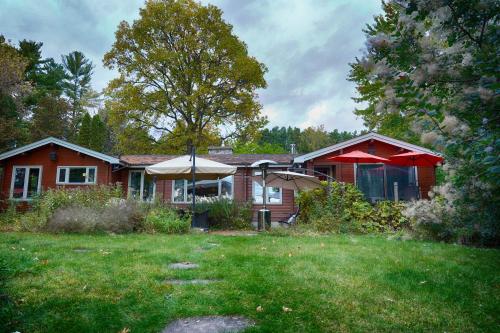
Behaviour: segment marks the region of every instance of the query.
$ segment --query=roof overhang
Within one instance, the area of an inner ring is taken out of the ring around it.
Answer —
[[[298,156],[294,158],[294,163],[304,163],[309,160],[314,159],[333,152],[353,145],[361,143],[368,140],[375,140],[403,148],[408,150],[426,153],[437,156],[441,156],[439,154],[433,151],[426,148],[395,139],[377,133],[371,132],[366,134],[328,147],[321,149],[315,151],[304,155]]]
[[[86,148],[82,147],[78,145],[67,142],[63,140],[52,137],[46,138],[27,145],[8,151],[0,155],[0,161],[26,152],[49,144],[53,144],[67,148],[81,153],[113,164],[120,164],[120,160],[118,158],[111,156]]]

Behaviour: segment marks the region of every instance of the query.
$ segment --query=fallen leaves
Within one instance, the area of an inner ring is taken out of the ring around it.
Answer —
[[[284,306],[282,306],[283,313],[284,312],[292,312],[292,309]]]
[[[256,309],[257,312],[263,312],[263,310],[264,310],[262,306],[259,305]]]

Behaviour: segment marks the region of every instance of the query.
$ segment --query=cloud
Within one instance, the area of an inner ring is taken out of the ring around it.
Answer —
[[[359,56],[365,40],[362,30],[366,23],[373,21],[372,16],[381,11],[379,0],[203,0],[204,4],[211,3],[223,10],[224,19],[233,26],[234,33],[247,44],[250,53],[269,68],[266,78],[269,88],[258,92],[263,111],[270,121],[269,126],[299,126],[324,124],[326,129],[358,130],[363,128],[361,120],[356,118],[352,112],[356,106],[351,98],[355,95],[354,83],[347,81],[349,63]],[[102,64],[103,55],[110,49],[114,40],[114,33],[119,22],[125,20],[130,22],[139,16],[139,8],[145,4],[143,0],[124,1],[120,0],[61,0],[29,1],[0,0],[2,9],[0,13],[0,33],[16,41],[24,38],[44,42],[43,51],[44,56],[52,57],[59,61],[61,55],[76,50],[84,52],[95,64],[93,86],[99,90],[105,87],[108,81],[116,76],[116,72],[104,68]]]

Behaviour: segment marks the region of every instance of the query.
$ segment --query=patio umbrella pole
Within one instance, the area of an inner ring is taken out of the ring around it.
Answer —
[[[195,170],[196,166],[195,159],[196,158],[195,147],[196,146],[192,145],[192,152],[191,150],[192,156],[192,225],[190,226],[194,227],[195,223],[195,176]]]

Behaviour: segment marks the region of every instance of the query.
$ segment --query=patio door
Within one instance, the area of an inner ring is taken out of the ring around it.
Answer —
[[[384,164],[360,164],[355,168],[356,176],[356,182],[358,187],[365,196],[368,201],[374,202],[386,199],[385,198],[385,187]]]
[[[129,175],[128,196],[135,199],[145,201],[150,201],[154,200],[155,190],[156,187],[153,178],[149,175],[145,174],[144,170],[130,170]]]

